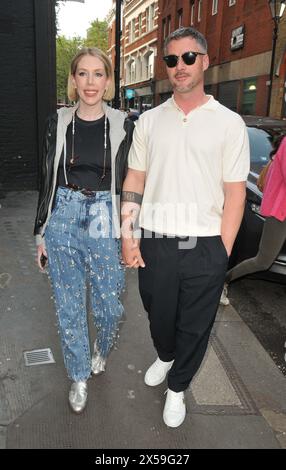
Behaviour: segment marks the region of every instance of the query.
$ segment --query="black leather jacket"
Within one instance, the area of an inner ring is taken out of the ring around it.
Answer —
[[[54,160],[56,152],[56,146],[57,126],[58,116],[57,113],[49,117],[47,122],[46,131],[43,144],[43,148],[41,168],[41,176],[37,211],[34,229],[34,235],[40,234],[40,229],[47,219],[48,209],[52,193],[53,173]],[[134,124],[130,119],[126,118],[124,124],[124,129],[126,133],[124,140],[121,143],[116,156],[115,167],[115,180],[116,194],[121,194],[123,182],[127,172],[128,164],[128,154],[132,141],[132,137],[134,128]]]

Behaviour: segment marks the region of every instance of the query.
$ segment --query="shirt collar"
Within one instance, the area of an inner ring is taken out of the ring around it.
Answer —
[[[215,98],[211,95],[207,95],[209,94],[205,95],[209,98],[207,102],[195,109],[200,109],[213,110],[217,109],[218,103],[218,101],[214,99]],[[174,108],[181,112],[183,112],[177,104],[174,98],[174,95],[172,95],[169,99],[164,102],[162,106],[169,108]]]

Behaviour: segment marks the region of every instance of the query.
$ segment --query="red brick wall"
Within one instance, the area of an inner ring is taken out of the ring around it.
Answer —
[[[201,21],[197,22],[198,12],[198,0],[195,0],[194,22],[193,26],[204,34],[208,42],[210,61],[211,66],[217,65],[236,60],[242,59],[271,50],[272,46],[272,42],[273,22],[270,13],[268,2],[264,0],[237,0],[236,4],[230,7],[228,0],[220,0],[218,3],[218,13],[212,16],[212,0],[205,0],[202,2],[201,17]],[[189,0],[175,0],[169,1],[163,0],[159,0],[159,7],[160,15],[158,23],[158,51],[156,67],[156,80],[162,80],[167,79],[165,65],[162,59],[163,53],[162,45],[163,43],[163,21],[169,14],[171,17],[171,31],[174,31],[178,26],[177,20],[178,14],[178,10],[183,9],[183,26],[189,26],[191,17],[191,8]],[[267,96],[267,91],[266,82],[269,76],[257,77],[257,95],[256,110],[257,114],[265,114],[266,110]],[[230,50],[232,30],[245,24],[245,31],[244,48],[234,51]],[[216,90],[216,86],[214,84],[213,89],[214,95]],[[240,95],[237,100],[240,101]]]
[[[132,50],[137,48],[152,40],[152,39],[156,39],[158,34],[157,29],[153,30],[146,34],[146,9],[142,14],[142,32],[143,33],[139,34],[138,18],[136,18],[135,25],[135,39],[129,45],[129,29],[131,26],[131,22],[125,23],[125,27],[124,31],[125,41],[124,45],[125,49],[125,54]],[[156,2],[155,11],[155,15],[154,26],[156,27],[158,23],[157,14],[156,15],[158,4]],[[127,17],[126,19],[125,21],[127,21]]]
[[[124,48],[125,55],[133,50],[143,46],[146,42],[147,43],[152,40],[157,38],[157,30],[152,30],[151,32],[145,35],[144,36],[144,37],[139,38],[134,41],[129,45],[125,43],[125,50]]]
[[[205,35],[208,42],[210,59],[211,65],[216,65],[222,63],[247,57],[267,51],[271,50],[273,25],[268,4],[265,0],[238,0],[234,6],[229,7],[227,0],[219,1],[218,13],[212,16],[212,0],[206,0],[202,2],[201,22],[197,22],[198,6],[198,0],[195,0],[195,18],[194,27],[201,31]],[[167,2],[164,0],[159,0],[159,7],[160,13],[158,35],[158,51],[157,78],[162,79],[167,78],[166,74],[164,64],[160,57],[162,54],[162,50],[161,46],[163,42],[162,20],[171,14],[171,32],[177,28],[177,13],[179,9],[183,8],[183,26],[190,26],[190,0],[175,0]],[[245,43],[243,48],[236,51],[230,51],[231,34],[232,30],[244,24],[245,26]]]
[[[268,3],[263,0],[242,2],[238,1],[234,6],[229,7],[227,2],[219,2],[219,9],[217,15],[211,15],[211,1],[208,5],[206,30],[205,32],[209,46],[209,53],[212,66],[213,65],[233,60],[236,60],[258,54],[271,50],[272,44],[272,37],[273,23],[270,14]],[[235,51],[230,51],[231,34],[233,29],[245,24],[245,42],[243,48]]]

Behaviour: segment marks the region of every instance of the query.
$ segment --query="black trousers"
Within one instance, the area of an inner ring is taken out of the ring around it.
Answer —
[[[204,237],[198,237],[193,248],[188,247],[196,239],[184,240],[177,237],[172,238],[162,237],[149,232],[147,238],[142,235],[141,244],[141,251],[146,267],[139,269],[139,286],[141,298],[149,317],[151,336],[159,357],[163,361],[175,360],[168,374],[168,387],[176,393],[187,389],[193,377],[199,368],[206,351],[210,334],[216,315],[227,269],[228,256],[220,236]]]

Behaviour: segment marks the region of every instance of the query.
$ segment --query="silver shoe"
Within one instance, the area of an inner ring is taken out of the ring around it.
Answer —
[[[86,405],[87,399],[87,385],[86,381],[80,381],[72,383],[70,392],[69,393],[69,402],[72,409],[75,413],[81,413],[84,409]]]
[[[106,359],[103,358],[99,353],[95,353],[92,357],[92,364],[91,366],[92,374],[97,375],[105,371]]]

